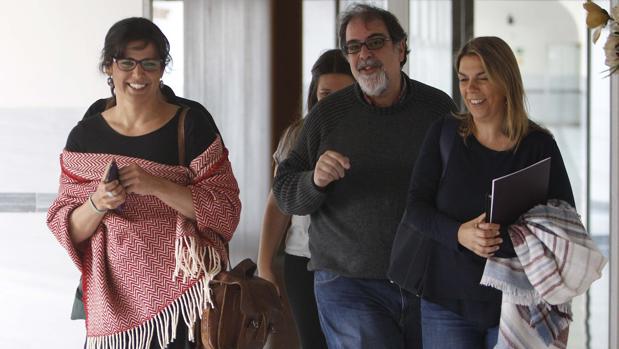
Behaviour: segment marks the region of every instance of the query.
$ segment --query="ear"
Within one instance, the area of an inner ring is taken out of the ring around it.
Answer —
[[[105,74],[109,76],[113,75],[112,74],[112,69],[111,64],[109,65],[104,67]]]
[[[404,61],[406,54],[406,43],[404,39],[398,43],[399,57],[399,61],[400,63]]]

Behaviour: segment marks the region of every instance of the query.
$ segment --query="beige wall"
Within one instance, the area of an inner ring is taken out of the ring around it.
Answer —
[[[142,15],[142,0],[48,0],[42,1],[30,0],[2,1],[2,19],[0,23],[0,40],[2,47],[0,62],[2,69],[2,83],[0,87],[0,108],[82,107],[97,98],[109,94],[104,77],[98,70],[97,65],[105,34],[114,22],[125,17]]]
[[[28,192],[49,193],[56,192],[58,185],[58,155],[64,147],[69,131],[81,118],[87,107],[95,100],[110,95],[105,76],[98,69],[98,63],[106,32],[112,24],[123,18],[142,15],[143,0],[2,0],[1,4],[0,41],[2,48],[0,55],[1,78],[0,91],[0,163],[7,164],[0,173],[0,192]]]

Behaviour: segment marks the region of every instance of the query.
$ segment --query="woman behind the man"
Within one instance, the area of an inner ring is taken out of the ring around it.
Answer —
[[[226,256],[225,242],[229,241],[238,223],[240,212],[239,191],[228,160],[226,150],[210,116],[199,109],[188,109],[168,102],[161,93],[161,76],[170,60],[168,40],[152,22],[143,18],[128,18],[113,24],[106,36],[100,66],[112,91],[111,107],[98,115],[83,120],[71,131],[61,158],[60,193],[48,211],[48,225],[81,272],[86,314],[87,348],[194,348],[200,312],[210,303],[209,280],[222,269]],[[118,179],[107,180],[113,160],[118,166]]]
[[[523,168],[551,156],[551,168],[548,199],[562,199],[574,207],[573,193],[560,152],[551,134],[530,120],[525,110],[525,96],[521,77],[515,56],[509,46],[501,39],[494,37],[479,37],[468,42],[458,54],[456,65],[460,89],[467,111],[457,115],[456,119],[450,116],[436,122],[429,131],[414,169],[406,212],[394,243],[391,275],[396,282],[406,285],[422,297],[421,306],[423,349],[442,348],[493,348],[497,341],[499,320],[501,309],[501,292],[491,287],[479,286],[486,261],[490,256],[505,257],[516,256],[505,227],[513,222],[485,223],[484,213],[487,194],[491,192],[491,183],[493,179]],[[427,238],[427,265],[404,278],[402,273],[392,271],[397,263],[410,264],[424,262],[424,253],[418,253],[416,258],[411,259],[411,250],[406,250],[407,242],[416,239],[415,233]],[[453,145],[448,149],[441,149],[441,132],[446,123],[456,122]],[[445,170],[441,152],[446,150],[449,154]]]
[[[310,216],[291,216],[283,214],[278,208],[271,190],[268,197],[262,225],[258,263],[260,276],[278,285],[273,261],[283,237],[285,236],[284,280],[286,291],[293,313],[303,348],[319,349],[327,347],[321,330],[314,296],[313,283],[314,278],[313,273],[306,268],[311,255],[308,244],[308,230],[310,223]],[[311,70],[312,78],[308,92],[307,110],[309,111],[320,100],[328,95],[348,86],[354,82],[350,67],[340,50],[333,49],[325,52],[318,58]],[[303,119],[299,119],[285,130],[277,148],[273,156],[276,166],[285,159],[296,142],[299,133],[303,125]]]

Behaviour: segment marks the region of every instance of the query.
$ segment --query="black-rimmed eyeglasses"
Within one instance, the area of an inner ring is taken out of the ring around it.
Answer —
[[[162,64],[162,60],[153,59],[149,59],[137,60],[130,58],[113,58],[120,70],[125,71],[132,71],[139,63],[145,71],[156,71],[161,69]]]
[[[386,41],[390,41],[391,39],[381,36],[377,36],[369,38],[364,41],[354,40],[349,41],[344,45],[343,49],[346,54],[354,54],[359,53],[364,45],[370,50],[377,50],[383,47]]]

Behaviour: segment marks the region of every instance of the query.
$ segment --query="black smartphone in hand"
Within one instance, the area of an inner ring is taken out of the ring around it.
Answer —
[[[119,180],[119,184],[120,183],[119,174],[119,169],[115,161],[116,160],[112,160],[111,164],[106,177],[105,182],[106,184],[115,180]],[[123,206],[123,204],[122,204],[113,210],[119,213],[122,211]]]
[[[111,182],[115,180],[119,180],[119,170],[115,160],[112,160],[110,167],[105,180],[105,183],[107,183]]]

